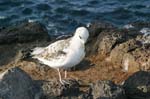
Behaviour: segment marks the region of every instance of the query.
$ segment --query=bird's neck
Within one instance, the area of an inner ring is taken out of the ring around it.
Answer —
[[[72,42],[79,43],[80,43],[84,44],[83,39],[82,41],[78,35],[76,35],[72,38]]]
[[[84,44],[82,40],[78,37],[73,37],[71,41],[71,44],[72,48],[77,49],[84,48]]]

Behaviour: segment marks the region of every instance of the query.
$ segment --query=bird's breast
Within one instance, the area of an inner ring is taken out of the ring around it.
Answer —
[[[68,57],[66,61],[66,65],[65,63],[66,67],[70,68],[68,67],[72,67],[78,64],[82,61],[85,56],[85,52],[83,48],[79,48],[81,49],[72,49],[68,55]]]

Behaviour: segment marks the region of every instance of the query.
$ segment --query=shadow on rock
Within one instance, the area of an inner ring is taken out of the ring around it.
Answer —
[[[82,62],[74,67],[73,67],[69,70],[74,71],[76,70],[77,71],[83,71],[91,68],[93,68],[91,67],[95,65],[89,60],[84,59]]]

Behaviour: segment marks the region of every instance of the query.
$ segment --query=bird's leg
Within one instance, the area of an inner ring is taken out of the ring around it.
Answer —
[[[65,80],[67,77],[67,70],[65,70]]]
[[[64,80],[63,81],[62,79],[63,83],[67,84],[71,84],[70,83]],[[67,70],[65,70],[65,80],[67,77]]]
[[[62,85],[67,84],[69,84],[69,82],[67,82],[64,80],[62,80],[61,75],[59,68],[57,69],[59,76],[59,80]],[[67,75],[67,71],[65,69],[65,79]]]
[[[59,68],[57,69],[59,76],[59,80],[61,84],[64,84],[61,77],[61,72],[60,74]]]

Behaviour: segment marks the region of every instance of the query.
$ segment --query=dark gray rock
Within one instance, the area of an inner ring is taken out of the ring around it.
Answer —
[[[125,93],[123,89],[117,85],[116,86],[113,82],[109,81],[99,81],[91,85],[91,92],[93,93],[91,93],[93,97],[93,99],[126,99]]]
[[[109,58],[111,62],[114,66],[116,68],[121,68],[125,71],[128,72],[132,72],[132,73],[140,70],[144,70],[146,71],[150,69],[150,36],[150,28],[149,30],[150,23],[140,23],[136,22],[138,23],[133,23],[134,27],[135,28],[130,30],[130,29],[125,30],[121,31],[125,34],[121,38],[125,40],[121,43],[116,45],[111,51],[109,55],[110,56]],[[114,40],[110,41],[111,42]]]
[[[125,82],[123,86],[124,86],[125,92],[129,99],[150,99],[150,72],[143,71],[139,71],[135,73],[128,78]]]
[[[95,54],[96,49],[97,51],[96,47],[94,47],[92,46],[95,46],[95,44],[97,41],[98,39],[99,41],[98,37],[101,33],[102,32],[106,30],[113,29],[114,29],[114,26],[111,24],[104,22],[95,22],[91,23],[91,24],[88,29],[89,30],[90,36],[88,39],[86,49],[87,55]],[[92,50],[91,47],[93,47]]]
[[[116,45],[121,43],[125,41],[123,37],[124,35],[122,32],[114,29],[110,30],[106,30],[100,33],[99,36],[98,36],[96,41],[94,45],[93,43],[93,52],[98,52],[96,53],[102,54],[100,55],[106,57]]]
[[[30,22],[32,23],[23,23],[16,26],[11,26],[4,28],[0,30],[0,44],[17,43],[15,42],[20,43],[29,42],[38,40],[39,41],[47,40],[50,39],[45,27],[39,23],[35,22]]]
[[[137,63],[136,60],[137,59],[135,55],[141,56],[139,55],[142,54],[144,54],[142,50],[141,50],[139,50],[141,46],[141,44],[137,44],[139,43],[134,39],[130,39],[132,40],[129,40],[117,46],[111,51],[110,56],[111,61],[113,64],[115,68],[120,68],[120,65],[122,69],[127,72],[132,72],[136,71],[140,69],[138,61]],[[142,53],[140,52],[142,51]]]
[[[0,66],[5,65],[11,62],[15,62],[19,60],[21,52],[20,54],[20,52],[25,49],[31,49],[37,46],[47,46],[45,45],[49,44],[50,37],[47,32],[45,27],[39,23],[35,22],[30,22],[32,23],[23,23],[15,26],[11,26],[0,29]]]
[[[99,22],[95,21],[97,22],[92,22],[88,29],[90,33],[90,38],[96,37],[103,31],[109,29],[113,29],[114,27],[112,24],[104,22]]]
[[[92,54],[96,54],[98,53],[102,55],[100,56],[105,56],[101,58],[105,58],[109,53],[110,55],[111,50],[121,43],[122,43],[128,40],[136,37],[137,36],[137,32],[130,31],[125,29],[121,29],[117,28],[112,25],[108,23],[95,22],[94,24],[93,22],[89,28],[90,36],[87,43],[87,52],[90,56]]]
[[[80,92],[79,87],[79,83],[77,81],[73,80],[64,80],[66,81],[70,84],[66,84],[62,85],[58,80],[51,80],[49,81],[44,81],[41,87],[43,95],[41,98],[44,99],[61,99],[63,97],[67,99],[67,97],[73,97],[71,98],[76,97],[77,99],[77,97]]]
[[[113,66],[113,68],[121,68],[126,72],[135,72],[139,70],[149,70],[150,68],[150,42],[149,44],[150,40],[150,23],[138,22],[137,22],[130,24],[134,27],[130,29],[126,28],[125,29],[121,28],[115,28],[114,26],[104,23],[103,24],[98,22],[91,24],[90,28],[89,26],[90,36],[89,40],[87,43],[86,48],[87,56],[93,55],[93,54],[97,56],[95,57],[101,61],[106,61],[112,64]]]
[[[78,97],[78,99],[93,99],[93,97],[91,93],[92,93],[92,90],[90,86],[87,88],[89,89],[81,93]]]
[[[34,99],[34,96],[36,92],[33,81],[32,80],[28,74],[24,72],[24,71],[19,68],[15,67],[17,68],[13,68],[6,71],[0,75],[0,98],[5,99]]]

